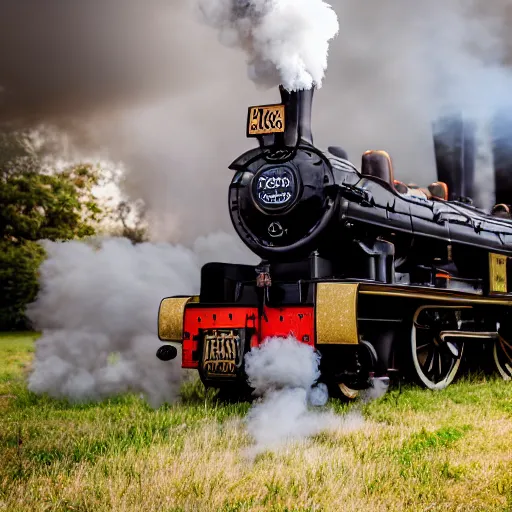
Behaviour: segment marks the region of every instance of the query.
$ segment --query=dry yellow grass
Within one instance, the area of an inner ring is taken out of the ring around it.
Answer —
[[[290,511],[512,511],[512,385],[498,380],[485,381],[482,377],[457,383],[444,392],[435,393],[414,388],[393,391],[378,401],[362,406],[330,405],[340,415],[360,406],[364,419],[359,428],[350,431],[342,429],[283,447],[279,452],[265,452],[252,459],[247,455],[252,443],[244,428],[244,417],[249,404],[219,405],[190,385],[185,392],[183,403],[152,410],[136,397],[127,396],[97,404],[75,406],[29,393],[23,383],[21,367],[5,369],[5,363],[0,373],[0,456],[0,510],[240,511],[259,510]],[[0,361],[6,347],[15,345],[20,353],[17,361],[27,362],[32,341],[0,339]]]

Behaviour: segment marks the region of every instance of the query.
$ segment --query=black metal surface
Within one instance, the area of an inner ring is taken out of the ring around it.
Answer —
[[[492,215],[470,205],[467,198],[472,196],[475,158],[475,126],[456,115],[437,122],[434,128],[436,157],[439,178],[448,183],[451,201],[435,200],[398,193],[392,184],[360,173],[350,162],[330,152],[324,152],[312,146],[311,127],[311,113],[312,91],[289,93],[281,89],[282,98],[287,110],[287,131],[283,137],[275,136],[272,144],[245,153],[229,167],[236,171],[229,190],[229,206],[232,222],[239,236],[253,252],[270,261],[293,261],[306,258],[313,252],[331,262],[332,276],[351,276],[351,267],[357,268],[359,262],[348,256],[357,252],[353,247],[354,241],[374,247],[379,237],[394,245],[396,237],[403,244],[411,247],[405,254],[406,259],[420,265],[429,265],[440,257],[434,252],[445,253],[449,244],[457,255],[467,250],[466,256],[478,260],[477,271],[490,251],[512,256],[512,220]],[[382,280],[381,273],[389,283],[393,269],[381,259],[372,277],[370,270],[354,276]],[[256,195],[262,184],[272,184],[269,191],[264,190],[264,197],[280,204],[264,204]],[[509,166],[506,172],[497,168],[497,180],[505,184]],[[475,278],[475,272],[462,272],[462,277]],[[277,181],[267,180],[268,176],[276,177]],[[461,269],[467,264],[460,258]],[[289,179],[286,185],[280,177]],[[414,247],[422,248],[420,253]],[[504,193],[508,197],[508,187]]]
[[[156,354],[157,358],[161,360],[162,361],[170,361],[176,358],[178,353],[176,348],[174,346],[170,345],[163,345],[157,350]]]
[[[449,200],[458,200],[462,198],[474,198],[475,148],[475,124],[463,118],[462,114],[457,113],[437,120],[433,125],[434,147],[436,161],[438,180],[448,184]]]
[[[495,175],[495,204],[512,204],[512,109],[504,109],[495,117],[492,128],[493,152]]]
[[[240,166],[235,165],[238,171],[230,188],[229,198],[231,214],[234,226],[243,241],[258,255],[271,259],[292,260],[303,256],[317,248],[338,244],[348,223],[357,223],[359,235],[369,229],[383,236],[395,232],[457,245],[512,255],[512,224],[510,220],[492,216],[483,211],[458,201],[439,201],[404,195],[383,186],[378,180],[364,177],[349,166],[340,166],[338,162],[328,159],[319,151],[311,147],[301,147],[287,165],[295,169],[300,179],[302,190],[294,205],[284,213],[269,213],[261,211],[254,203],[250,192],[253,178],[260,168],[267,165],[261,153],[251,163]],[[284,231],[274,238],[267,233],[272,223]]]
[[[312,146],[302,144],[296,149],[292,159],[269,163],[264,152],[260,152],[253,160],[241,165],[237,162],[231,167],[238,170],[232,182],[229,192],[229,203],[231,218],[236,231],[249,248],[261,257],[271,259],[294,259],[305,257],[320,244],[320,240],[334,220],[337,206],[337,190],[332,169],[328,161],[320,151]],[[263,172],[281,168],[287,173],[291,171],[295,177],[296,189],[287,203],[280,209],[266,208],[255,199],[254,192],[261,184],[255,182]]]
[[[314,89],[308,90],[288,91],[282,85],[279,89],[281,97],[281,101],[285,106],[285,117],[286,121],[284,133],[257,136],[261,149],[270,148],[274,149],[277,147],[294,149],[302,142],[313,144],[311,124],[312,106],[314,93]]]

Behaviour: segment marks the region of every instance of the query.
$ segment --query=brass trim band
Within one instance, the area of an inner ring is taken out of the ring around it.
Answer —
[[[410,289],[408,290],[401,288],[389,286],[375,285],[370,285],[365,283],[360,285],[359,291],[361,295],[391,296],[396,297],[410,298],[431,300],[455,303],[480,304],[505,305],[512,306],[512,296],[507,298],[503,297],[492,297],[472,296],[446,292],[440,293],[438,289],[432,290],[423,289],[419,290]]]
[[[507,284],[507,256],[493,253],[489,253],[489,273],[490,293],[507,293],[508,289]]]
[[[161,341],[178,342],[182,342],[184,317],[186,305],[191,302],[199,302],[199,296],[192,296],[190,297],[176,297],[166,298],[161,301],[158,316],[158,336]]]
[[[357,314],[358,283],[318,283],[316,289],[316,340],[317,344],[346,344],[353,345],[359,343],[358,333]]]

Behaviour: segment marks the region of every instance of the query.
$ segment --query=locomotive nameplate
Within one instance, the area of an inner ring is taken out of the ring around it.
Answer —
[[[255,106],[249,108],[248,118],[247,133],[248,137],[281,133],[285,132],[285,107],[282,103],[277,105]]]
[[[236,375],[236,371],[239,364],[241,347],[241,338],[237,329],[216,329],[207,331],[204,336],[203,353],[203,367],[205,374],[209,377],[220,377],[225,376],[232,377]]]
[[[507,284],[507,256],[491,253],[489,255],[489,280],[490,284],[489,289],[490,293],[507,293],[508,289]]]

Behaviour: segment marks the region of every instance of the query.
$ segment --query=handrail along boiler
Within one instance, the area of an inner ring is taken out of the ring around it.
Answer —
[[[407,375],[429,389],[443,388],[454,380],[464,356],[476,350],[486,350],[494,367],[506,380],[512,378],[512,343],[510,258],[512,254],[512,223],[508,204],[498,204],[489,213],[472,205],[474,164],[474,129],[456,116],[437,126],[434,134],[438,181],[425,188],[396,181],[391,159],[385,151],[365,151],[359,170],[340,147],[330,147],[326,152],[314,146],[311,129],[311,112],[314,89],[290,92],[280,87],[281,103],[248,108],[247,136],[257,138],[260,146],[243,154],[229,166],[235,172],[229,190],[229,209],[233,225],[240,238],[261,260],[259,265],[208,263],[202,269],[199,296],[164,298],[159,309],[159,336],[162,341],[182,343],[182,367],[197,369],[205,385],[236,391],[245,387],[244,354],[271,336],[294,336],[298,341],[315,347],[321,354],[321,376],[333,394],[354,395],[377,379],[387,380],[394,375]],[[176,356],[176,348],[163,344],[156,355],[165,361]],[[502,169],[496,176],[498,189],[512,192]],[[511,159],[512,151],[495,147],[495,155]]]

